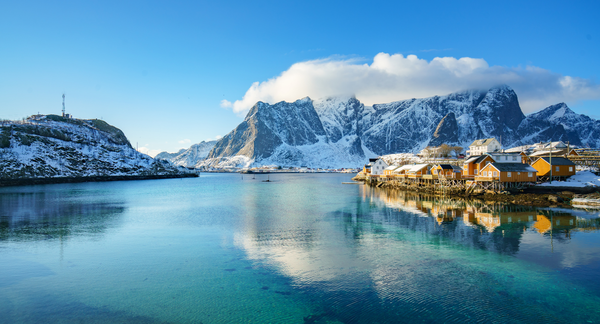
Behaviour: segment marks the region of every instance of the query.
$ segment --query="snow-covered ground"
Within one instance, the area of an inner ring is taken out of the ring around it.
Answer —
[[[133,149],[125,136],[119,129],[99,120],[86,120],[63,118],[59,116],[48,115],[29,119],[25,122],[4,122],[0,128],[0,178],[5,179],[106,176],[165,174],[179,173],[178,169],[169,162],[156,160]]]
[[[569,178],[565,181],[556,181],[548,182],[537,185],[542,187],[546,186],[555,187],[588,187],[592,186],[596,187],[600,187],[600,177],[589,171],[578,171],[577,173]]]

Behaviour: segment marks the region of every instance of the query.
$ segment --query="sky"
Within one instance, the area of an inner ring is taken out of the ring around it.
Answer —
[[[308,96],[314,99],[327,96],[353,95],[366,104],[442,95],[457,91],[507,84],[514,89],[526,115],[556,103],[565,102],[576,112],[600,119],[600,5],[600,1],[504,1],[500,2],[398,1],[361,2],[355,1],[0,1],[0,119],[19,119],[35,114],[61,114],[62,93],[66,93],[66,112],[80,119],[100,118],[123,130],[134,147],[151,155],[164,151],[173,152],[199,142],[224,136],[242,122],[246,112],[258,100],[273,103],[283,100],[292,101]]]

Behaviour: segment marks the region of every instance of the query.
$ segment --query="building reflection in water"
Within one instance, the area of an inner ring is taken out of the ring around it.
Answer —
[[[361,195],[364,201],[371,203],[383,202],[387,207],[417,214],[421,216],[435,218],[439,225],[448,224],[461,221],[467,225],[491,233],[503,232],[509,229],[513,231],[517,229],[536,231],[542,235],[551,235],[555,238],[564,238],[569,239],[572,231],[583,231],[598,230],[600,223],[598,218],[586,218],[578,217],[569,212],[523,206],[494,202],[484,202],[453,197],[447,197],[397,190],[383,189],[366,186],[361,186]]]

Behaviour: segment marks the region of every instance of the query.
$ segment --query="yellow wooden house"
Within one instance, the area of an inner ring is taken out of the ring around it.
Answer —
[[[538,176],[543,177],[549,177],[551,172],[550,171],[552,168],[552,179],[564,179],[569,177],[575,174],[576,172],[575,164],[571,161],[565,158],[559,157],[540,157],[530,165],[538,171]]]
[[[475,177],[475,181],[488,181],[511,182],[511,183],[518,182],[533,182],[537,181],[537,170],[529,165],[521,163],[494,163],[496,162],[488,164],[482,168],[479,175]]]

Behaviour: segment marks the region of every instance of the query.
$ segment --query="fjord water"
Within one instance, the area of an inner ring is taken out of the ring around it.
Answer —
[[[600,219],[597,211],[542,209],[479,203],[345,184],[352,175],[334,174],[284,174],[258,175],[203,174],[201,178],[31,186],[0,189],[0,322],[15,323],[162,323],[424,323],[483,322],[506,323],[600,323]]]

